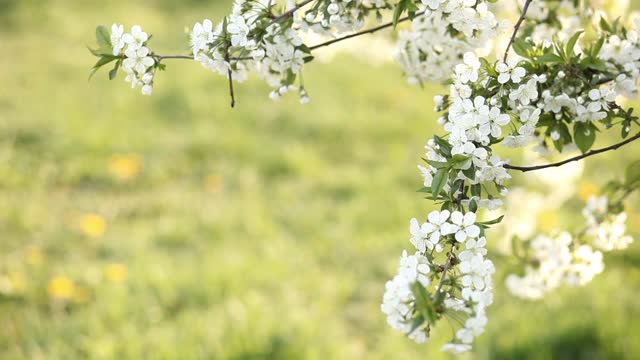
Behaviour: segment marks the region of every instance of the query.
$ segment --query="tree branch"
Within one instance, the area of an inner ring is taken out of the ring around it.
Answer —
[[[453,245],[448,255],[447,260],[444,266],[442,274],[441,279],[437,288],[435,294],[439,294],[446,278],[447,271],[452,261],[453,257]]]
[[[388,22],[378,26],[351,34],[340,37],[308,47],[311,50],[315,50],[319,48],[331,45],[335,43],[363,35],[367,34],[371,34],[384,29],[394,26],[394,22]],[[158,55],[154,55],[158,60],[167,59],[194,59],[193,56],[187,55]],[[252,56],[244,56],[240,57],[230,57],[229,61],[239,61],[252,60]],[[411,17],[408,16],[398,19],[397,23],[402,23],[411,20]],[[302,2],[297,6],[301,7],[314,0],[308,0]],[[424,14],[424,12],[418,12],[414,15],[419,16]],[[280,17],[287,13],[283,13]]]
[[[371,34],[389,27],[394,26],[394,22],[388,22],[373,28],[368,29],[334,39],[321,43],[311,46],[310,49],[313,50],[333,44],[348,39],[366,34]],[[402,18],[398,19],[397,23],[401,23],[406,21],[411,20],[411,17],[407,16]],[[418,12],[414,15],[417,16],[424,14],[424,12]]]
[[[275,23],[286,17],[291,15],[298,10],[306,5],[310,3],[315,0],[304,0],[297,4],[291,9],[279,15],[272,19],[271,24]]]
[[[193,56],[189,55],[162,55],[154,54],[150,56],[154,57],[157,61],[158,61],[166,59],[189,59],[193,60],[194,58]]]
[[[521,16],[520,17],[516,23],[514,27],[514,30],[506,49],[504,54],[503,61],[504,62],[508,61],[507,60],[508,54],[511,47],[515,41],[516,37],[521,25],[524,20],[530,4],[531,4],[532,0],[526,0],[522,10]]]
[[[640,138],[640,132],[635,135],[623,141],[607,147],[599,149],[592,150],[585,153],[581,155],[570,158],[559,162],[542,165],[534,166],[515,166],[507,164],[504,164],[503,167],[510,170],[515,170],[523,172],[533,171],[553,167],[557,167],[595,155],[612,150],[615,150]]]
[[[235,104],[235,97],[233,83],[231,64],[229,60],[229,49],[228,46],[225,50],[225,59],[228,64],[229,67],[228,72],[228,77],[229,89],[231,101],[231,108],[234,108]]]

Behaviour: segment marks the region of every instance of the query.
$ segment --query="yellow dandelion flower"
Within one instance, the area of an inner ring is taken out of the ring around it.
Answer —
[[[24,254],[25,262],[31,265],[38,265],[42,263],[42,259],[43,257],[41,249],[39,247],[32,245],[25,247]]]
[[[130,180],[136,177],[140,172],[142,168],[142,161],[140,157],[136,155],[130,154],[123,154],[121,155],[115,155],[111,157],[108,161],[108,167],[109,171],[116,179],[125,181],[126,180]]]
[[[128,274],[126,266],[122,264],[117,263],[113,263],[106,266],[105,271],[105,277],[110,281],[116,283],[124,282],[126,279]]]
[[[593,183],[589,182],[581,182],[578,187],[577,194],[578,196],[581,200],[586,202],[588,198],[592,196],[597,195],[598,191],[598,187]]]
[[[68,300],[72,298],[74,294],[75,290],[75,286],[72,280],[66,277],[62,276],[57,276],[50,280],[48,286],[48,292],[51,297],[55,299]]]
[[[86,214],[81,216],[79,220],[79,226],[81,231],[87,236],[95,238],[100,237],[105,233],[106,229],[106,223],[105,219],[101,216],[97,214]]]
[[[210,175],[205,178],[205,190],[209,192],[218,192],[222,190],[224,182],[222,177],[218,175]]]

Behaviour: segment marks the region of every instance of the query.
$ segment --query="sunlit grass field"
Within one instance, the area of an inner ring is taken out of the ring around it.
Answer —
[[[300,106],[294,94],[275,104],[267,96],[269,89],[256,78],[236,87],[238,107],[230,109],[225,79],[183,60],[167,64],[168,71],[158,76],[152,98],[129,89],[122,77],[109,82],[104,71],[87,81],[94,60],[84,45],[93,45],[94,25],[121,22],[128,26],[138,23],[154,35],[153,48],[166,53],[186,51],[184,28],[206,17],[217,18],[229,9],[231,1],[70,1],[0,0],[0,347],[1,359],[442,359],[439,348],[453,334],[445,322],[435,331],[431,344],[417,345],[389,329],[379,308],[385,281],[393,275],[401,250],[408,247],[408,219],[425,215],[431,208],[415,191],[421,186],[417,168],[426,138],[438,131],[431,98],[442,88],[410,88],[396,65],[375,66],[344,54],[329,64],[313,63],[304,73],[312,104]],[[640,245],[637,241],[627,252],[605,255],[606,271],[587,287],[561,290],[536,303],[511,298],[502,284],[509,261],[496,256],[496,303],[489,309],[490,326],[468,359],[637,359],[640,355]],[[625,162],[640,158],[640,143],[587,161],[585,171],[592,175],[580,185],[592,190],[623,172]],[[570,202],[565,215],[547,214],[543,218],[562,228],[578,227],[580,203]],[[629,200],[631,233],[638,240],[640,225],[635,196]],[[602,144],[615,141],[616,134],[600,140]]]

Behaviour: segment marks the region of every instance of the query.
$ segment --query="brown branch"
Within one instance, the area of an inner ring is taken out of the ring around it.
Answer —
[[[558,167],[574,161],[576,161],[595,155],[612,150],[615,150],[640,138],[640,131],[639,133],[623,141],[604,148],[592,150],[578,156],[573,157],[559,162],[542,165],[534,166],[515,166],[507,164],[504,164],[503,167],[510,170],[515,170],[523,172],[533,171],[553,167]]]
[[[315,50],[319,48],[331,45],[335,43],[366,34],[371,34],[384,29],[394,26],[394,22],[388,22],[378,26],[351,34],[320,43],[309,47],[310,50]],[[156,58],[161,59],[193,59],[193,56],[185,55],[155,55]],[[252,56],[243,56],[239,57],[230,57],[229,61],[237,61],[252,60]],[[411,20],[412,17],[408,16],[398,19],[397,23],[402,23]],[[298,5],[300,7],[305,5],[312,0],[304,1]],[[424,12],[418,12],[414,15],[419,16],[424,14]]]
[[[516,37],[521,25],[524,20],[530,4],[531,4],[532,0],[526,0],[525,4],[524,4],[520,18],[519,18],[514,27],[514,30],[506,49],[504,54],[503,61],[504,62],[508,61],[507,60],[508,54],[511,47],[515,41]]]
[[[399,19],[396,23],[392,22],[385,23],[376,27],[368,29],[331,40],[311,46],[309,50],[313,50],[336,43],[348,39],[366,34],[371,34],[384,29],[395,25],[395,24],[404,22],[412,19],[412,17],[407,16]],[[424,12],[418,12],[414,15],[417,16],[424,14]]]
[[[235,104],[235,99],[233,83],[231,64],[229,60],[229,49],[228,46],[225,50],[225,60],[228,64],[229,68],[228,69],[228,75],[229,91],[231,99],[231,108],[234,108]]]
[[[275,17],[271,20],[270,24],[273,24],[288,16],[292,15],[295,12],[306,5],[310,3],[315,0],[304,0],[297,4],[291,9]]]
[[[449,253],[448,256],[446,263],[444,265],[443,272],[441,278],[441,279],[437,288],[435,294],[439,294],[446,278],[447,271],[453,259],[453,245],[452,248]]]
[[[154,54],[150,56],[154,57],[157,61],[158,61],[166,59],[189,59],[193,60],[194,58],[193,56],[189,55],[162,55]]]

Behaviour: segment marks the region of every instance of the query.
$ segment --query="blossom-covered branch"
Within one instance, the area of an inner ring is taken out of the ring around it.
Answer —
[[[633,126],[640,125],[632,110],[618,101],[620,97],[637,97],[640,74],[640,21],[628,27],[620,20],[610,23],[574,0],[524,0],[504,54],[494,50],[478,55],[505,32],[506,23],[495,18],[493,0],[308,0],[296,4],[290,0],[281,10],[273,0],[235,0],[232,12],[215,25],[209,18],[195,24],[190,35],[191,55],[158,55],[148,48],[149,37],[138,25],[125,33],[122,24],[96,30],[99,48],[91,51],[99,58],[93,70],[114,62],[109,78],[115,78],[120,68],[127,74],[125,80],[149,96],[157,70],[165,70],[164,59],[193,59],[207,69],[226,77],[234,106],[234,82],[243,82],[251,72],[259,75],[272,89],[269,95],[275,101],[288,92],[297,91],[303,104],[310,100],[302,78],[303,67],[314,59],[311,51],[355,37],[376,32],[408,21],[411,25],[399,30],[396,58],[411,85],[443,80],[449,94],[435,97],[436,111],[443,113],[438,120],[445,134],[431,137],[426,146],[425,163],[419,166],[425,197],[441,209],[429,213],[422,221],[411,219],[409,229],[412,252],[403,251],[397,274],[387,283],[381,307],[389,325],[417,342],[427,342],[432,328],[443,318],[451,318],[461,324],[443,350],[456,353],[470,351],[474,338],[482,334],[487,323],[487,309],[493,302],[493,262],[487,257],[487,231],[503,218],[484,221],[477,216],[480,208],[495,210],[503,206],[502,198],[508,194],[509,170],[528,171],[561,165],[618,148],[640,138],[640,134],[627,138]],[[521,148],[531,144],[541,153],[577,148],[584,154],[558,163],[528,167],[509,165],[495,153],[498,146]],[[574,280],[576,269],[585,269],[577,279],[589,279],[598,272],[598,252],[585,246],[570,254],[567,271],[560,274]],[[610,246],[612,231],[619,235],[621,216],[611,220],[590,210],[588,219],[601,247]],[[603,149],[591,150],[599,131],[619,128],[623,141]],[[571,244],[571,236],[560,236],[535,242],[543,247],[563,249]],[[304,43],[309,33],[328,37],[312,47]],[[640,186],[640,180],[625,183],[627,190]],[[380,25],[365,28],[375,17]]]

